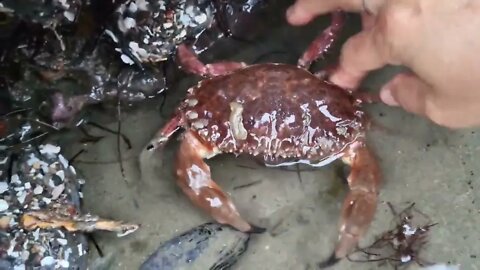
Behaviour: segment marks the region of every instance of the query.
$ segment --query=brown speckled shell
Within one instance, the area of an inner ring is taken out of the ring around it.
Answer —
[[[198,85],[189,90],[189,94],[179,109],[185,120],[186,127],[197,131],[200,138],[221,151],[239,154],[263,155],[266,161],[287,160],[291,159],[322,160],[342,151],[344,148],[363,134],[365,121],[364,115],[352,96],[345,90],[319,79],[307,71],[292,65],[280,64],[257,64],[229,74],[201,81]],[[236,139],[233,135],[229,120],[231,113],[230,102],[237,102],[243,106],[243,126],[249,134],[245,140]]]

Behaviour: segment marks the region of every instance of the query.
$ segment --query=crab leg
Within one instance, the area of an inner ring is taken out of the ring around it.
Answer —
[[[367,231],[374,217],[377,206],[378,192],[381,182],[380,169],[372,152],[363,143],[355,143],[355,145],[351,146],[347,154],[344,158],[344,162],[351,166],[351,172],[347,179],[349,185],[350,191],[345,199],[341,215],[339,237],[334,253],[327,261],[320,263],[321,268],[331,266],[349,254],[357,245],[359,240]]]
[[[155,135],[150,141],[146,148],[146,150],[151,151],[153,151],[164,145],[169,139],[173,134],[181,128],[183,124],[183,120],[181,116],[177,114],[171,118]]]
[[[238,69],[246,67],[247,65],[246,63],[242,62],[227,61],[207,64],[202,63],[192,49],[183,44],[178,47],[177,52],[178,59],[181,67],[184,71],[205,77],[213,77],[229,73]]]
[[[321,57],[326,53],[337,39],[343,27],[344,23],[344,13],[340,11],[337,11],[332,13],[331,25],[322,32],[310,45],[299,60],[298,62],[298,66],[307,69],[309,68],[312,62]]]
[[[180,187],[193,203],[208,213],[218,222],[222,224],[228,224],[242,232],[259,233],[263,232],[265,229],[250,224],[242,218],[231,200],[211,178],[210,168],[202,159],[215,156],[218,152],[215,148],[209,147],[202,143],[193,132],[186,132],[178,153],[176,168],[177,182]]]

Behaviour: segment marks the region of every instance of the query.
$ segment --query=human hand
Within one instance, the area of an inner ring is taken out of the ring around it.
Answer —
[[[305,25],[317,16],[341,9],[345,11],[361,13],[363,30],[348,40],[343,46],[338,67],[329,78],[332,82],[346,88],[356,89],[368,72],[389,64],[407,66],[412,72],[398,74],[380,89],[380,96],[383,102],[392,106],[399,106],[408,111],[428,118],[440,125],[452,128],[459,128],[480,126],[480,63],[478,54],[480,54],[480,36],[477,31],[480,27],[480,0],[474,0],[303,0],[298,0],[287,12],[287,20],[293,25]]]

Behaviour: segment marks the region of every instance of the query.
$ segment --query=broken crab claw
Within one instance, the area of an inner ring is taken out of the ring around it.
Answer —
[[[36,211],[32,211],[24,213],[21,218],[21,225],[26,230],[34,230],[38,228],[43,229],[51,229],[62,228],[70,232],[91,232],[99,230],[106,231],[116,232],[118,237],[123,237],[136,231],[141,226],[137,224],[130,224],[119,221],[110,220],[87,214],[88,215],[66,215],[63,213],[57,211],[47,210],[40,210]]]

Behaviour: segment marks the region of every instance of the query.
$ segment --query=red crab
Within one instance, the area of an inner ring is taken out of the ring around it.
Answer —
[[[210,64],[202,64],[191,50],[183,46],[179,48],[178,56],[183,69],[206,78],[190,89],[186,98],[177,109],[173,116],[148,144],[147,150],[154,150],[165,144],[174,133],[181,128],[185,130],[176,161],[176,173],[178,185],[194,204],[206,211],[219,223],[228,224],[243,232],[258,232],[263,230],[249,223],[242,217],[229,197],[211,178],[210,167],[203,161],[221,153],[246,154],[262,158],[266,165],[277,166],[304,163],[314,166],[323,166],[340,158],[352,167],[348,182],[350,189],[343,206],[339,228],[339,238],[334,253],[323,265],[330,265],[345,257],[355,246],[368,229],[376,211],[378,191],[381,181],[380,170],[374,155],[366,145],[365,135],[369,122],[361,107],[366,100],[351,92],[330,83],[324,79],[324,72],[313,74],[308,71],[310,64],[325,53],[335,40],[344,24],[344,14],[339,11],[332,14],[332,23],[313,42],[296,65],[272,63],[250,65],[234,62],[222,62]]]

